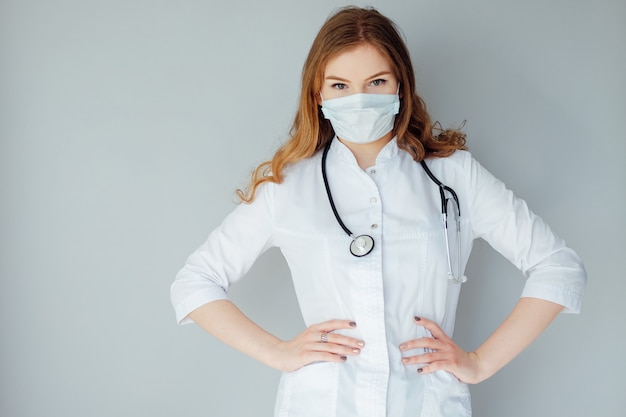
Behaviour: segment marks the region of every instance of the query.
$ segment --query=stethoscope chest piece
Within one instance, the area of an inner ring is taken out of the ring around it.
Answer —
[[[371,236],[367,235],[359,235],[353,239],[350,245],[350,250],[351,254],[357,257],[361,257],[367,255],[373,250],[374,246],[374,240]]]

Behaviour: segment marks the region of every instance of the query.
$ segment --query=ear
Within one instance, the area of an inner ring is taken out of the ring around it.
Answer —
[[[318,105],[318,106],[322,106],[322,97],[320,92],[316,93],[315,94],[315,98]]]

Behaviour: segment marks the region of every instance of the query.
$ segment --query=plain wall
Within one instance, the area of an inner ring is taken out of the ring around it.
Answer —
[[[2,0],[0,12],[0,417],[271,416],[279,374],[226,347],[194,326],[176,326],[169,300],[169,286],[185,259],[234,206],[233,190],[244,184],[252,167],[269,157],[288,132],[298,98],[300,69],[317,29],[341,1],[176,1]],[[376,6],[401,26],[415,63],[419,89],[434,119],[446,126],[464,125],[473,155],[528,203],[582,256],[590,277],[582,315],[562,315],[537,341],[497,375],[472,389],[476,417],[623,416],[626,408],[626,329],[623,299],[626,294],[626,178],[624,121],[626,117],[626,3],[622,1],[383,0],[355,4]],[[509,312],[523,288],[523,276],[483,242],[477,242],[461,298],[455,338],[467,350],[476,348]],[[246,280],[232,290],[232,297],[249,316],[282,338],[292,337],[303,328],[287,269],[279,251],[271,251],[260,259]]]

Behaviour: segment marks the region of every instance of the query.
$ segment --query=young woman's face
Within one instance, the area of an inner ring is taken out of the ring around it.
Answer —
[[[342,53],[329,61],[325,69],[321,94],[324,100],[328,100],[353,94],[362,93],[387,94],[395,94],[398,90],[398,81],[393,71],[390,61],[376,48],[368,44],[364,44],[354,49]]]

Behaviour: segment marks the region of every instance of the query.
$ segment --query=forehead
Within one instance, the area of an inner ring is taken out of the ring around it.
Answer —
[[[389,59],[375,46],[368,44],[363,44],[352,49],[342,52],[330,59],[326,65],[324,73],[324,77],[335,76],[348,79],[364,79],[381,72],[386,71],[392,72],[392,65]]]

